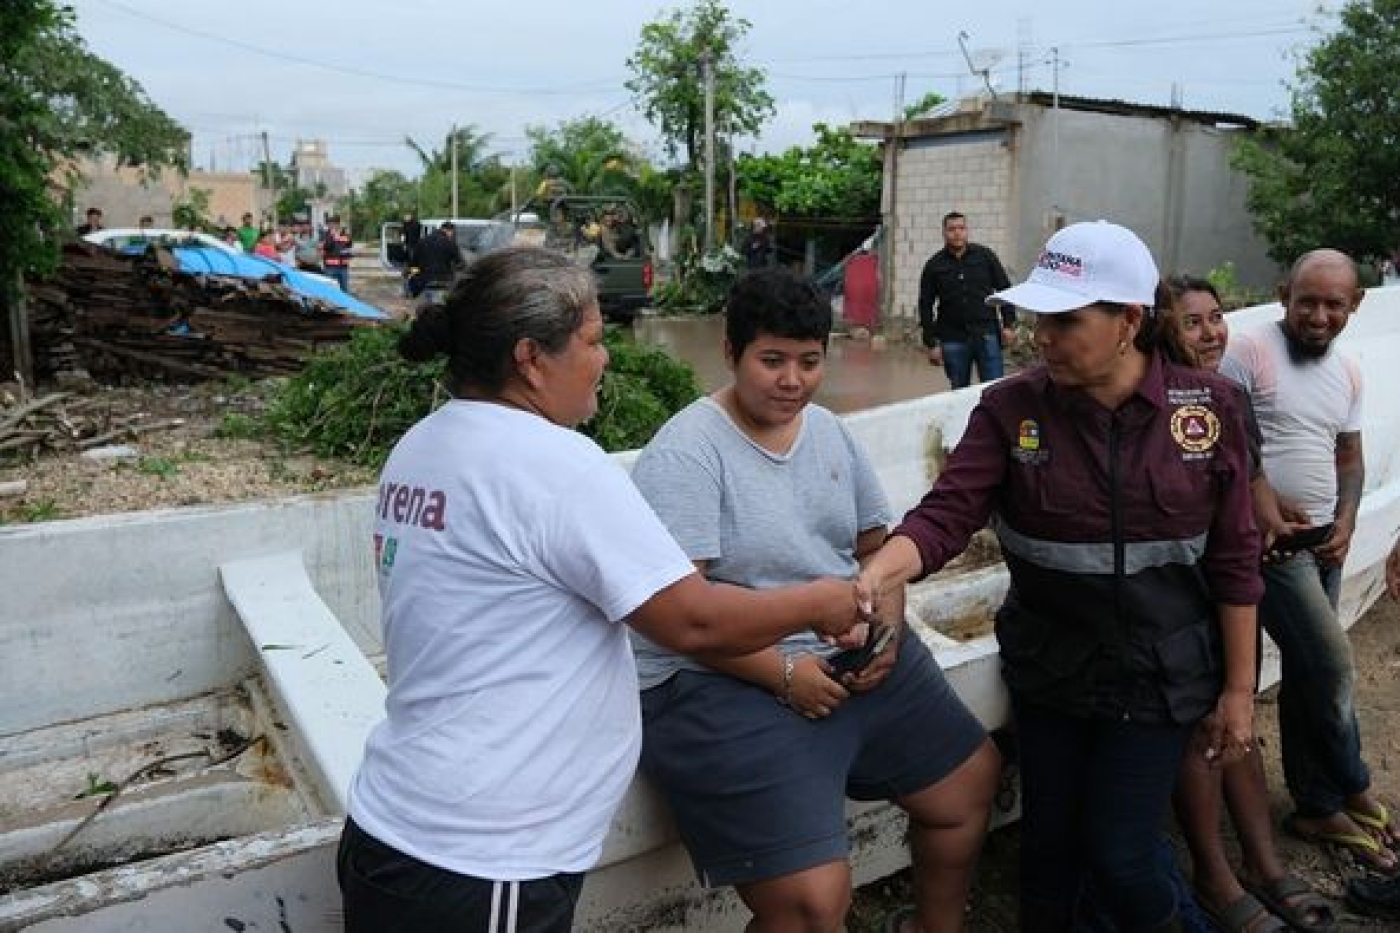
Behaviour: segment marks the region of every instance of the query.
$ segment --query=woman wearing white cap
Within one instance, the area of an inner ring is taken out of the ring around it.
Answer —
[[[1213,373],[1173,364],[1159,352],[1159,323],[1153,308],[1158,271],[1144,243],[1124,227],[1101,221],[1070,225],[1050,238],[1027,282],[990,297],[1037,314],[1034,339],[1043,363],[986,389],[942,475],[865,568],[861,585],[872,600],[937,570],[963,550],[974,532],[989,523],[998,536],[1012,581],[995,626],[1018,731],[1023,779],[1021,930],[1069,931],[1083,880],[1092,872],[1101,899],[1122,931],[1177,931],[1181,926],[1170,878],[1156,856],[1156,834],[1194,725],[1213,711],[1215,729],[1205,753],[1213,760],[1235,760],[1252,746],[1255,606],[1261,594],[1259,538],[1251,512],[1244,396],[1235,384]]]

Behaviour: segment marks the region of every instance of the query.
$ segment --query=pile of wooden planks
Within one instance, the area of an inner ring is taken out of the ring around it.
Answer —
[[[157,379],[186,382],[220,378],[235,373],[256,377],[294,372],[315,349],[348,339],[354,328],[367,323],[318,300],[307,300],[276,279],[259,280],[232,276],[181,272],[174,257],[159,248],[139,257],[120,256],[82,242],[65,245],[60,267],[50,279],[27,286],[27,301],[37,377],[42,380],[61,380],[62,374],[80,372],[107,383],[126,384]]]

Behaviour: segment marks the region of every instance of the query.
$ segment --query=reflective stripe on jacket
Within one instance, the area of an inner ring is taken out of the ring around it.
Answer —
[[[1057,387],[1041,366],[987,388],[941,477],[896,530],[918,545],[926,573],[937,569],[962,550],[973,533],[989,522],[999,537],[1012,583],[996,621],[1006,680],[1025,699],[1085,717],[1190,723],[1202,717],[1215,703],[1224,671],[1216,604],[1256,605],[1262,594],[1259,540],[1250,501],[1245,398],[1238,386],[1217,374],[1174,365],[1154,357],[1137,392],[1112,413],[1081,391]]]

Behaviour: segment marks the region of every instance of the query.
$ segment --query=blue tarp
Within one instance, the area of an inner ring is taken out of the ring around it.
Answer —
[[[181,271],[186,273],[226,275],[261,280],[275,275],[292,291],[302,297],[318,299],[349,314],[362,318],[382,320],[390,318],[387,313],[343,291],[333,282],[304,272],[260,256],[224,251],[212,248],[177,247],[172,250],[178,260]]]

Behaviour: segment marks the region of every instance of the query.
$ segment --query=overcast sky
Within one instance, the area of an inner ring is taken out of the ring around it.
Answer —
[[[192,131],[199,167],[244,168],[260,157],[260,132],[268,132],[275,161],[286,162],[296,138],[326,139],[333,160],[360,178],[372,166],[415,171],[416,159],[402,143],[405,135],[436,149],[454,122],[474,125],[492,136],[492,149],[508,158],[525,158],[524,128],[593,114],[615,121],[659,162],[666,158],[657,136],[637,112],[624,85],[641,26],[663,11],[684,5],[650,0],[542,0],[496,3],[444,0],[303,2],[280,0],[155,2],[151,0],[67,0],[77,13],[77,30],[94,51],[138,80],[157,104]],[[730,0],[730,9],[753,24],[740,53],[747,63],[765,68],[778,111],[759,138],[738,141],[740,151],[774,151],[811,140],[811,123],[891,118],[897,75],[904,74],[906,102],[934,90],[949,98],[971,93],[983,84],[970,74],[957,37],[964,31],[977,68],[989,66],[997,90],[1053,88],[1052,48],[1059,51],[1058,87],[1062,93],[1166,105],[1177,95],[1183,106],[1272,119],[1286,115],[1299,55],[1336,22],[1312,0],[1177,0],[1169,4],[1098,0],[937,2],[933,0]]]

